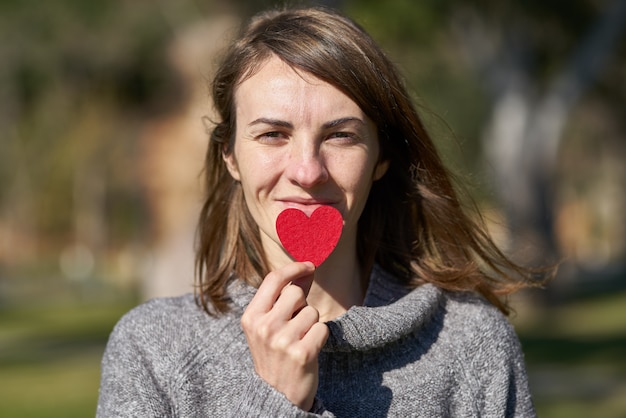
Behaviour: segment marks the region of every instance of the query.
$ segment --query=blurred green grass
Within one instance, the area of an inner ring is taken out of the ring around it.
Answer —
[[[519,316],[513,320],[520,337],[526,358],[531,388],[539,417],[567,418],[588,417],[626,417],[626,291],[621,290],[551,305],[537,306],[527,302]]]
[[[1,416],[6,417],[80,417],[94,416],[97,401],[101,358],[108,336],[117,320],[134,304],[130,300],[125,302],[56,304],[41,306],[10,307],[0,310],[0,394]]]
[[[0,409],[3,417],[79,417],[94,416],[97,400],[101,357],[110,331],[119,318],[135,304],[134,300],[114,301],[107,302],[79,302],[39,306],[33,305],[0,308]],[[513,321],[520,335],[526,356],[535,403],[540,417],[571,418],[595,416],[610,417],[626,417],[626,290],[597,297],[550,306],[534,306],[527,300]]]

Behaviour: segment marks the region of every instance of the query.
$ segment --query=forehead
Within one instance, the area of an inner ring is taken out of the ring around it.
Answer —
[[[297,76],[309,82],[315,82],[313,81],[324,82],[313,74],[299,68],[285,61],[277,55],[273,53],[269,53],[269,55],[263,57],[260,61],[247,66],[248,68],[243,74],[236,86],[235,91],[237,91],[242,85],[247,83],[250,79],[255,80],[265,80],[275,75],[289,74],[293,76]]]
[[[273,56],[263,62],[252,75],[246,78],[238,85],[234,95],[237,114],[246,113],[251,110],[268,112],[287,111],[291,113],[298,112],[349,112],[361,115],[363,113],[359,107],[351,98],[334,86],[310,73],[293,67],[275,56]]]

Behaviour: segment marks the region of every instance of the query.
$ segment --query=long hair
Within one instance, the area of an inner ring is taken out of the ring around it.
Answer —
[[[218,119],[211,131],[205,166],[207,194],[200,218],[196,259],[197,297],[208,313],[223,313],[229,309],[227,285],[234,276],[256,287],[269,271],[256,225],[247,209],[240,184],[229,175],[222,156],[229,153],[235,133],[234,95],[238,84],[253,74],[272,54],[298,70],[309,73],[334,86],[351,98],[377,126],[382,159],[390,162],[386,175],[373,184],[358,225],[357,250],[363,273],[369,274],[375,262],[392,274],[403,284],[413,288],[427,282],[452,291],[477,291],[505,313],[508,307],[501,297],[532,283],[531,274],[511,261],[501,252],[488,235],[481,220],[468,215],[461,204],[451,178],[419,116],[396,68],[367,33],[355,22],[333,11],[318,8],[266,12],[254,17],[237,40],[230,46],[213,80],[212,93]]]

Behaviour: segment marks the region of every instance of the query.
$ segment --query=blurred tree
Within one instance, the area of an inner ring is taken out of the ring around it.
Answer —
[[[464,9],[456,27],[461,31],[459,38],[467,49],[470,63],[483,75],[484,84],[491,93],[493,105],[490,118],[487,122],[484,137],[485,152],[493,172],[497,193],[504,207],[511,235],[517,238],[511,242],[513,252],[521,252],[520,242],[531,241],[535,250],[525,254],[526,259],[538,265],[546,260],[555,261],[561,256],[555,236],[556,196],[555,181],[559,160],[558,155],[566,124],[574,108],[605,71],[611,59],[619,60],[615,54],[624,38],[626,23],[626,1],[616,0],[600,7],[595,3],[582,1],[570,2],[565,10],[559,2],[527,2],[513,5],[506,16],[516,15],[516,19],[504,19],[479,13],[476,9]]]
[[[466,1],[450,0],[412,2],[404,0],[393,0],[385,3],[372,1],[347,1],[346,8],[386,45],[407,71],[408,80],[434,109],[446,119],[464,142],[462,155],[452,160],[454,166],[463,167],[463,160],[473,162],[465,167],[477,171],[487,155],[487,178],[492,179],[499,203],[504,207],[510,234],[510,251],[532,263],[560,257],[554,236],[555,201],[559,195],[557,176],[566,121],[580,127],[589,121],[567,119],[584,97],[593,97],[607,104],[601,110],[623,134],[625,94],[622,69],[626,68],[624,35],[625,1],[604,1],[578,0],[565,3],[557,0],[517,2],[513,1],[477,0]],[[538,252],[530,253],[521,250],[532,236]],[[446,136],[438,133],[442,148],[447,154]]]
[[[58,0],[51,3],[0,1],[0,59],[4,63],[0,68],[0,237],[0,264],[21,261],[36,262],[49,257],[55,258],[64,246],[78,240],[95,251],[104,251],[109,246],[132,239],[145,228],[140,189],[135,181],[136,131],[142,119],[155,117],[180,103],[185,92],[168,65],[163,45],[171,36],[171,29],[151,4],[126,2]]]

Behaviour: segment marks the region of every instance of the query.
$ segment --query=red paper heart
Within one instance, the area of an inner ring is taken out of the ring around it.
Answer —
[[[296,261],[312,261],[316,267],[323,263],[332,252],[336,246],[341,234],[343,226],[343,220],[340,212],[332,206],[321,206],[314,211],[309,219],[301,210],[294,208],[288,208],[281,212],[276,221],[277,234],[283,246]]]

